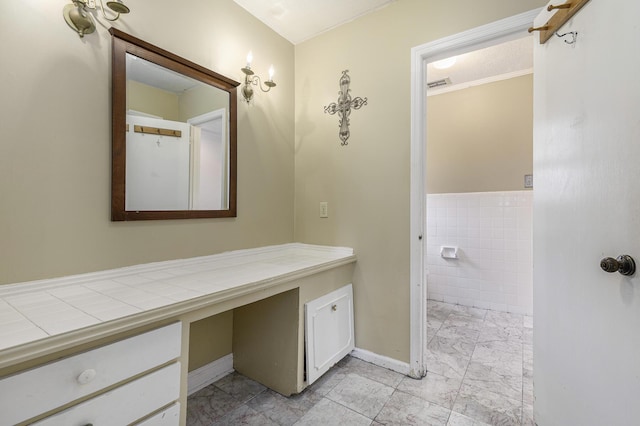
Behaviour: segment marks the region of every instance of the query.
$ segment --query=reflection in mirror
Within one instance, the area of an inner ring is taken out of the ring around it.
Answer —
[[[127,82],[126,183],[125,205],[127,210],[219,210],[228,208],[227,188],[228,176],[228,148],[227,121],[228,93],[177,73],[127,53]]]
[[[235,216],[236,182],[236,89],[237,83],[112,28],[114,54],[113,61],[113,106],[114,110],[113,135],[112,220],[169,219],[178,218],[225,217]]]

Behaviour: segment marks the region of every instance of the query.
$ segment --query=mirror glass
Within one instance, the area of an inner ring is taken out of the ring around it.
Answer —
[[[235,216],[236,136],[236,83],[188,61],[113,29],[114,41],[113,97],[114,119],[112,193],[112,220],[168,219]]]

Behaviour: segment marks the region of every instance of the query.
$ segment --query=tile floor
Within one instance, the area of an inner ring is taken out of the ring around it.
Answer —
[[[300,394],[286,398],[239,374],[232,373],[189,397],[187,413],[188,426],[221,425],[436,425],[461,426],[506,425],[533,425],[532,336],[532,317],[428,301],[428,375],[421,380],[416,380],[349,356],[342,360],[320,379]]]

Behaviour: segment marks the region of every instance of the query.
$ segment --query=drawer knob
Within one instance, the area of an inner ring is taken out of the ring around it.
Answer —
[[[333,311],[337,311],[337,306],[338,305],[334,304],[331,306],[331,310]]]
[[[77,377],[77,381],[80,385],[84,385],[90,382],[94,379],[96,375],[96,371],[93,369],[88,369],[84,371]]]

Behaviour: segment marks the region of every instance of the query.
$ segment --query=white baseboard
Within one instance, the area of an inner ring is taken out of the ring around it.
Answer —
[[[351,356],[373,364],[408,376],[410,372],[410,364],[403,362],[384,356],[359,348],[355,348],[350,354]]]
[[[228,374],[234,371],[233,366],[233,354],[229,354],[188,373],[188,386],[187,393],[190,395],[216,381]]]

